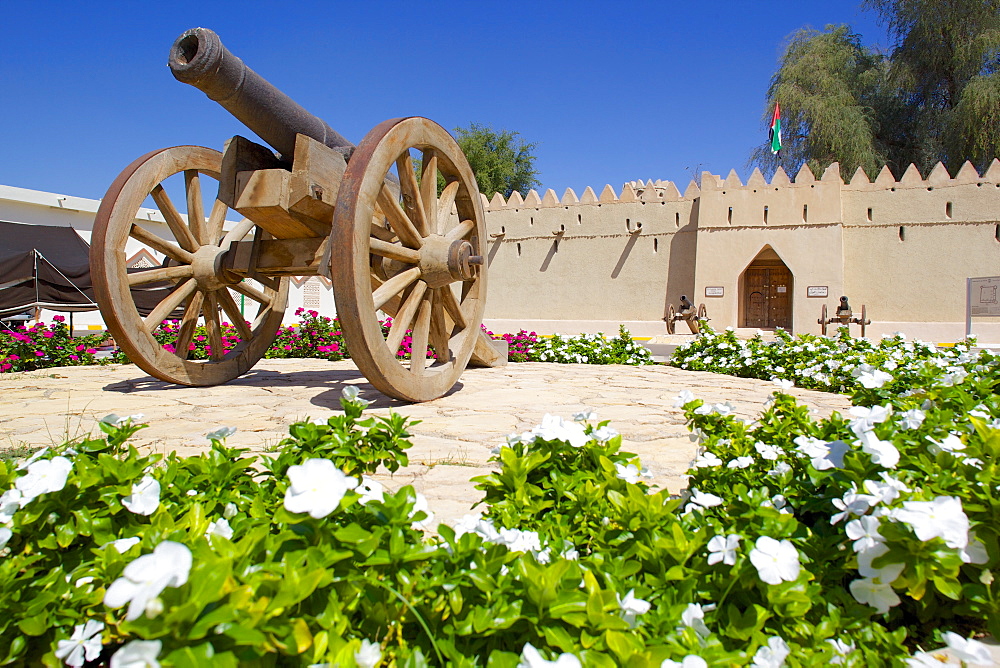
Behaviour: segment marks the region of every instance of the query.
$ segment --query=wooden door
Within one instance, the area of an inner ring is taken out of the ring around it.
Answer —
[[[792,290],[792,274],[785,265],[776,265],[774,266],[752,266],[747,269],[744,280],[744,327],[766,329],[780,327],[791,331],[792,323],[791,298]]]

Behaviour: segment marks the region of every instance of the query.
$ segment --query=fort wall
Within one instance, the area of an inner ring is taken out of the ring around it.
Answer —
[[[841,293],[849,296],[856,313],[865,305],[872,335],[900,331],[930,340],[953,341],[965,334],[965,277],[1000,275],[1000,162],[995,161],[982,176],[968,163],[953,178],[940,163],[924,179],[913,165],[898,179],[885,168],[872,180],[861,169],[846,184],[835,162],[818,178],[805,166],[791,179],[780,168],[768,183],[756,169],[744,185],[734,170],[725,178],[706,172],[682,192],[672,181],[628,182],[618,193],[611,186],[582,192],[512,194],[508,201],[497,195],[485,204],[489,235],[490,291],[486,315],[488,324],[501,331],[523,327],[541,332],[609,331],[618,322],[625,322],[637,336],[663,333],[666,308],[684,293],[696,304],[704,303],[715,328],[778,325],[800,332],[816,332],[823,303],[832,315]],[[1000,341],[1000,321],[978,318],[972,327],[982,340]]]

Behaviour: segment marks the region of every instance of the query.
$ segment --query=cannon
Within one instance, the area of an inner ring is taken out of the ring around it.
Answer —
[[[847,296],[842,296],[834,317],[828,317],[828,312],[826,304],[823,304],[821,308],[821,315],[817,322],[821,325],[821,334],[826,337],[829,324],[836,324],[840,327],[849,327],[850,324],[858,324],[861,328],[861,338],[865,337],[866,331],[866,327],[871,324],[871,320],[867,318],[866,311],[866,305],[862,305],[861,313],[860,317],[854,317]]]
[[[706,305],[704,303],[700,304],[696,312],[693,304],[688,299],[685,294],[680,297],[680,306],[676,311],[672,303],[668,304],[667,313],[663,319],[665,322],[668,334],[675,334],[677,321],[685,321],[692,334],[698,335],[701,331],[701,322],[708,321]]]
[[[198,146],[180,146],[152,151],[134,161],[115,179],[101,203],[93,230],[91,261],[96,298],[107,327],[124,353],[146,373],[171,383],[203,387],[224,383],[249,371],[271,346],[282,321],[291,277],[323,276],[331,281],[345,342],[360,371],[382,393],[406,401],[426,401],[445,395],[468,365],[499,366],[507,361],[481,329],[487,286],[487,270],[482,251],[486,237],[482,200],[472,171],[459,146],[444,128],[422,117],[394,118],[378,124],[355,146],[233,56],[213,31],[197,27],[182,34],[171,47],[168,64],[175,78],[201,89],[267,143],[268,147],[238,136],[227,141],[222,152]],[[126,245],[148,249],[147,258],[163,257],[159,266],[127,267]],[[192,338],[203,325],[210,352],[208,359],[191,359]],[[165,222],[159,225],[139,216],[144,205],[155,205]],[[234,346],[226,335],[225,320],[231,321],[240,341]],[[398,351],[406,336],[412,337],[408,361]],[[380,313],[393,317],[386,334],[380,323]],[[419,174],[412,152],[419,154]]]

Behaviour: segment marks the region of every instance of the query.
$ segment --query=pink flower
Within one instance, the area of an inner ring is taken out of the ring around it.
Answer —
[[[12,361],[16,361],[21,359],[18,355],[10,354],[7,359]]]
[[[75,350],[79,351],[83,351],[84,349],[84,345],[80,344],[82,345],[77,345],[75,348]]]
[[[96,353],[96,349],[92,348],[87,348],[86,352],[89,354],[94,354]]]
[[[51,338],[53,337],[53,333],[50,331],[46,331],[42,333],[42,336],[45,338]]]
[[[70,359],[74,361],[80,360],[78,359],[80,358],[76,355],[70,355],[69,358]]]
[[[65,317],[59,315],[55,315],[54,317],[53,315],[53,321],[56,322],[60,323],[65,321]]]
[[[38,357],[44,357],[45,353],[42,351],[35,351],[35,355]]]

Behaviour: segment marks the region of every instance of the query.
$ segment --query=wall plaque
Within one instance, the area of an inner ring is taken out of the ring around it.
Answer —
[[[825,298],[829,296],[829,290],[828,286],[807,286],[807,298]]]
[[[779,293],[786,293],[787,291],[787,286],[777,286],[776,288],[776,292]]]
[[[1000,277],[969,278],[969,297],[970,315],[980,317],[1000,317]]]
[[[724,287],[720,286],[716,286],[712,287],[705,287],[705,297],[724,297]]]

